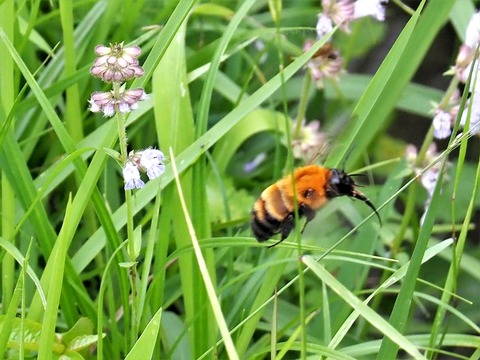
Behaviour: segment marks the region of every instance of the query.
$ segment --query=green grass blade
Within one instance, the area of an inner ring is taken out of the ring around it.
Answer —
[[[52,271],[55,275],[50,278],[47,290],[47,305],[42,325],[42,329],[40,339],[40,345],[38,355],[38,360],[47,360],[52,357],[54,339],[61,294],[64,275],[65,261],[69,245],[69,239],[63,228],[56,242],[51,255],[47,264],[51,264]],[[73,209],[71,199],[69,199],[64,218],[64,226],[69,225],[71,213]]]
[[[379,286],[364,302],[366,305],[377,295],[386,289],[387,289],[405,277],[409,262],[398,269],[389,276],[384,283]],[[336,348],[344,338],[349,330],[360,315],[359,311],[354,311],[345,321],[329,343],[329,347]],[[453,240],[449,239],[433,246],[426,251],[422,261],[423,264],[453,244]]]
[[[423,5],[420,5],[405,27],[373,78],[354,109],[352,116],[352,123],[341,136],[326,162],[327,166],[337,166],[346,156],[350,148],[349,144],[355,144],[355,151],[349,160],[353,163],[358,159],[362,151],[372,140],[383,126],[409,81],[416,71],[425,54],[430,48],[432,42],[447,19],[450,10],[455,0],[446,0],[434,4],[430,3],[420,18]]]
[[[316,262],[310,256],[303,256],[302,261],[318,276],[320,280],[324,282],[353,308],[357,310],[361,315],[364,318],[386,336],[401,347],[412,356],[417,359],[424,359],[424,358],[417,348],[390,324],[379,315],[367,306],[358,298],[333,277],[324,267]]]
[[[207,292],[211,306],[221,334],[224,341],[227,353],[230,359],[240,359],[237,353],[219,302],[204,258],[196,236],[195,231],[186,206],[179,178],[173,153],[170,147],[170,154],[175,178],[180,200],[189,231],[191,239],[200,270]]]
[[[145,328],[143,332],[130,351],[125,358],[125,360],[148,359],[152,359],[153,353],[157,340],[160,328],[161,320],[163,309],[159,308],[155,314]]]

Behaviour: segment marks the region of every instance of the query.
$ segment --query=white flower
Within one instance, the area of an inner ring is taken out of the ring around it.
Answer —
[[[317,36],[318,40],[330,32],[333,28],[333,23],[331,19],[329,17],[322,13],[321,12],[318,16],[318,20],[316,26]]]
[[[354,4],[354,18],[359,18],[367,16],[373,16],[376,20],[381,21],[385,21],[385,11],[388,0],[357,0]]]
[[[156,149],[148,148],[141,152],[140,159],[140,167],[145,170],[150,180],[159,177],[165,171],[165,167],[162,162],[164,158],[163,154],[160,150]]]
[[[470,123],[469,130],[472,134],[476,134],[480,132],[480,89],[473,93],[473,95],[468,101],[463,111],[460,123],[461,126],[465,126],[469,115]],[[469,113],[469,107],[470,109],[469,103],[472,102],[470,115]]]
[[[476,12],[471,18],[466,31],[465,44],[471,49],[475,49],[477,46],[480,40],[480,12]]]
[[[421,183],[423,186],[427,191],[430,197],[432,196],[434,191],[437,180],[439,175],[439,171],[436,167],[432,167],[421,175]]]
[[[434,133],[434,137],[438,139],[444,139],[450,136],[451,132],[451,127],[452,117],[450,113],[442,111],[443,110],[437,110],[435,116],[433,120]]]
[[[294,135],[292,142],[292,146],[293,156],[298,159],[303,159],[307,161],[310,161],[320,154],[326,148],[327,142],[326,134],[320,131],[320,122],[317,120],[310,121],[307,125],[305,119],[302,122],[299,133]],[[293,123],[291,128],[296,129],[297,124]]]
[[[123,169],[123,175],[125,183],[124,189],[127,190],[131,190],[136,188],[138,189],[142,188],[146,185],[145,184],[140,178],[140,173],[137,167],[132,162],[128,161],[127,161]]]

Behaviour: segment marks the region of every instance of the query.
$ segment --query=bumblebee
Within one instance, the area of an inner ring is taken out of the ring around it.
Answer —
[[[363,201],[374,211],[381,223],[380,217],[375,207],[365,195],[358,191],[353,177],[361,174],[348,174],[341,170],[328,168],[316,165],[311,165],[295,169],[293,175],[299,217],[306,217],[305,227],[315,217],[316,211],[325,205],[330,199],[341,196],[346,196]],[[287,175],[264,190],[253,206],[250,223],[253,234],[259,242],[264,242],[276,234],[281,234],[281,240],[268,247],[272,247],[285,240],[295,226],[294,199],[294,189],[291,175]]]

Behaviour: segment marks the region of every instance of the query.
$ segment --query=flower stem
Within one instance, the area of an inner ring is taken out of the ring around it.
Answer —
[[[116,114],[118,134],[119,144],[121,156],[120,162],[124,164],[127,158],[127,138],[125,128],[125,118],[124,114],[123,114],[116,109]],[[118,83],[113,83],[113,89],[116,95],[116,97],[120,90],[120,84]]]
[[[125,190],[125,198],[127,210],[127,220],[128,258],[131,265],[129,270],[129,274],[131,289],[131,332],[130,336],[131,344],[134,344],[137,339],[138,333],[138,321],[137,317],[138,297],[137,286],[138,282],[138,278],[136,262],[137,254],[135,245],[134,230],[134,224],[133,220],[134,210],[132,195],[131,190]],[[116,114],[118,135],[121,158],[120,161],[123,165],[127,161],[128,155],[128,151],[127,147],[128,141],[125,126],[125,116],[116,108]],[[115,94],[115,98],[118,98],[118,94],[120,90],[121,83],[113,83],[113,90]]]
[[[300,100],[299,105],[296,122],[296,126],[294,130],[292,138],[295,139],[299,138],[301,129],[305,115],[310,91],[311,81],[311,76],[309,71],[306,71],[304,79],[304,82]]]

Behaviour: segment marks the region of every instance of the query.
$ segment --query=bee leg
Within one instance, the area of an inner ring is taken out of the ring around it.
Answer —
[[[312,220],[313,220],[316,214],[316,213],[313,209],[302,203],[299,206],[299,215],[307,217],[306,218],[306,220],[301,230],[301,232],[302,234],[305,229],[306,225]]]
[[[285,240],[288,236],[294,227],[295,225],[295,218],[293,213],[291,213],[285,218],[286,219],[282,222],[280,234],[281,232],[281,239],[277,242],[273,244],[268,246],[268,248],[271,248],[279,244]]]

